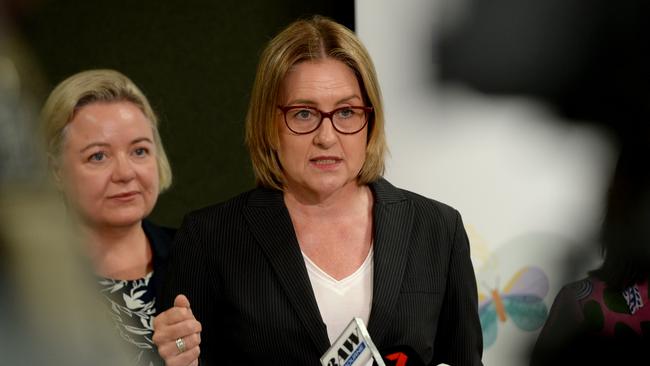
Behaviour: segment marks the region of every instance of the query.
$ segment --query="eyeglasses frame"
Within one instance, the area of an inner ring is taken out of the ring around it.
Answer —
[[[278,105],[277,107],[282,111],[285,124],[290,131],[296,134],[301,135],[309,134],[317,130],[322,125],[324,118],[329,118],[333,127],[338,133],[346,135],[352,135],[358,133],[365,128],[368,123],[368,114],[373,112],[374,108],[366,106],[345,106],[337,108],[329,112],[325,112],[312,106],[306,105],[294,105],[284,106]],[[293,130],[289,125],[286,114],[289,110],[302,108],[314,110],[320,113],[321,118],[319,122],[315,127],[315,128],[307,132],[298,132]],[[333,121],[334,114],[339,111],[346,109],[352,109],[363,110],[365,113],[365,120],[362,126],[357,130],[353,132],[345,132],[338,129]]]

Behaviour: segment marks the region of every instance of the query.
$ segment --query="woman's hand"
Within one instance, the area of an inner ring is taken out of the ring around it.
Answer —
[[[196,319],[192,313],[189,301],[184,295],[178,295],[174,301],[174,306],[155,317],[153,325],[154,329],[153,341],[158,348],[158,352],[165,362],[167,366],[197,366],[200,352],[200,340],[201,324]]]

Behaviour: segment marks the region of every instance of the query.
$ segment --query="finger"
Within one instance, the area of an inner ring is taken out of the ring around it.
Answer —
[[[177,295],[174,301],[174,307],[177,307],[190,308],[190,303],[186,296],[182,294],[178,294],[180,295]]]
[[[172,341],[165,342],[158,346],[158,352],[165,360],[178,355],[180,351],[176,343],[177,338]],[[185,351],[199,346],[201,341],[200,338],[200,334],[196,333],[182,337],[181,337],[185,346]]]
[[[155,317],[153,325],[154,325],[154,329],[159,329],[166,325],[172,325],[183,321],[195,319],[195,318],[190,309],[182,307],[173,307],[168,309]]]
[[[185,337],[202,331],[201,323],[194,319],[187,320],[170,325],[168,324],[158,327],[154,326],[154,333],[152,339],[155,344],[159,347],[168,342],[172,342],[181,337]]]
[[[186,350],[186,351],[164,359],[167,366],[179,366],[194,365],[198,364],[198,358],[200,354],[200,347],[197,346]]]
[[[176,356],[181,353],[175,341],[171,342],[167,342],[159,347],[158,346],[158,351],[159,355],[165,359],[169,359]],[[191,335],[182,338],[185,345],[185,349],[186,351],[200,345],[200,340],[197,335]]]

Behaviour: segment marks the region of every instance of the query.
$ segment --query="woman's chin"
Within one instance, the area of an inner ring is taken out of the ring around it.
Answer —
[[[103,229],[110,228],[115,228],[115,229],[132,227],[141,225],[142,220],[147,216],[142,212],[137,213],[133,213],[117,215],[112,215],[108,217],[99,218],[94,220],[87,220],[87,224],[92,227],[103,228]]]

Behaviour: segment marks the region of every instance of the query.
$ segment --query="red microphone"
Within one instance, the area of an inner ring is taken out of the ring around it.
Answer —
[[[412,347],[405,345],[400,345],[381,349],[380,352],[381,356],[387,366],[426,366],[422,360],[419,355]]]

